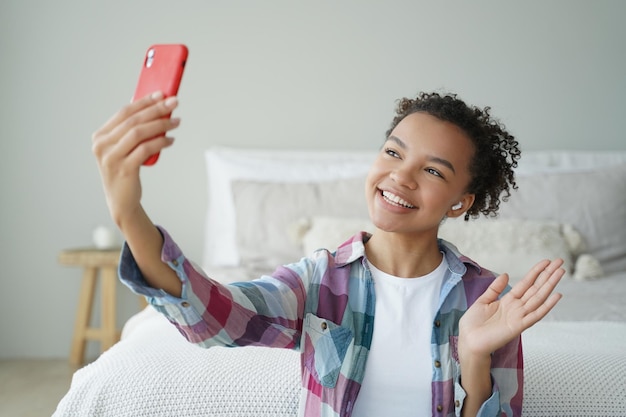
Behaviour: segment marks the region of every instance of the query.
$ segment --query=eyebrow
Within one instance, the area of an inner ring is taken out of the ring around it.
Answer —
[[[399,138],[395,136],[391,135],[390,135],[387,140],[387,141],[391,141],[390,140],[394,142],[403,149],[407,149],[407,145]]]
[[[456,170],[451,162],[445,159],[430,155],[426,158],[432,162],[438,163],[449,168],[456,175]],[[392,141],[398,145],[401,148],[407,150],[407,144],[399,138],[392,135],[388,137],[387,141]]]

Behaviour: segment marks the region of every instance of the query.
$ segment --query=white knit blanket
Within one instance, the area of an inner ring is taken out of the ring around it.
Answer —
[[[524,332],[523,342],[525,365],[525,392],[523,416],[595,417],[626,416],[626,323],[618,322],[541,322]]]
[[[206,350],[190,344],[162,317],[149,307],[130,320],[124,330],[123,339],[93,363],[76,372],[69,391],[59,404],[54,416],[128,417],[164,416],[293,417],[297,414],[299,395],[299,355],[289,350],[262,348],[214,348]],[[538,324],[524,334],[525,358],[525,396],[523,417],[564,416],[626,416],[626,323],[608,322],[550,322]]]

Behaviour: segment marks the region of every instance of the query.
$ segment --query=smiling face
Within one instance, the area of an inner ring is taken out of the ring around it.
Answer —
[[[469,165],[475,150],[472,142],[462,130],[453,124],[439,119],[426,113],[417,112],[406,116],[392,131],[371,168],[366,180],[366,197],[371,220],[378,229],[388,232],[436,235],[440,223],[445,216],[456,217],[464,213],[474,201],[474,195],[465,192],[470,181]],[[464,203],[460,209],[454,210],[450,208],[460,202]]]

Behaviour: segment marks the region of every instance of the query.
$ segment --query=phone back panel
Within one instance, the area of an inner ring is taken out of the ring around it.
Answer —
[[[188,50],[186,46],[181,44],[161,44],[159,45],[152,45],[146,52],[142,68],[136,90],[133,96],[134,101],[156,91],[162,91],[166,97],[173,96],[177,94],[182,77],[188,54]]]
[[[168,97],[177,95],[188,55],[188,49],[185,45],[179,44],[157,44],[149,47],[144,57],[144,60],[135,92],[132,101],[135,101],[147,95],[157,91],[163,92],[164,96]],[[159,157],[159,152],[149,157],[144,163],[144,165],[151,165],[155,164]]]

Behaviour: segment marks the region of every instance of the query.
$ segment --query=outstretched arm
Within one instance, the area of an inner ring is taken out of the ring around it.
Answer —
[[[564,260],[559,259],[552,261],[544,260],[535,265],[524,278],[506,294],[499,298],[509,282],[506,274],[500,275],[463,315],[459,324],[458,352],[462,375],[461,383],[467,395],[463,407],[463,416],[475,416],[480,407],[489,397],[492,391],[490,370],[492,353],[521,335],[523,331],[532,326],[544,317],[560,300],[561,294],[553,292],[565,271],[561,267]]]
[[[162,289],[175,296],[180,296],[182,285],[172,269],[161,261],[162,236],[149,218],[141,205],[141,185],[139,172],[142,164],[149,156],[172,144],[173,139],[165,136],[166,132],[177,127],[179,123],[178,119],[163,118],[178,105],[175,97],[164,100],[162,93],[155,93],[125,106],[93,134],[93,152],[97,159],[107,202],[111,216],[122,233],[147,282],[153,287]]]

